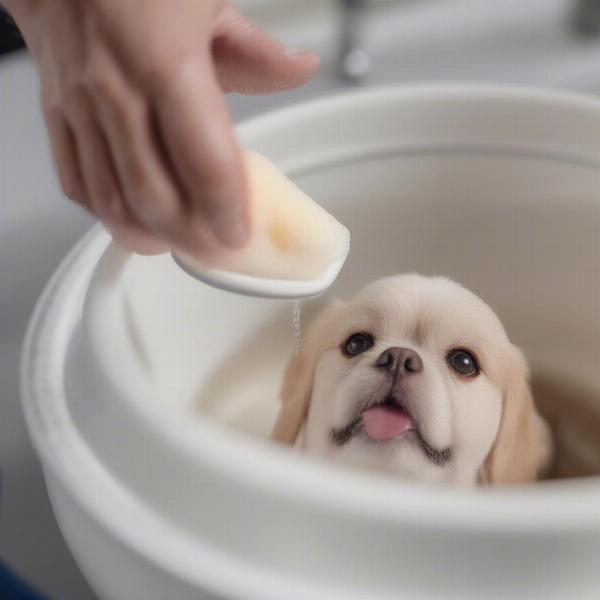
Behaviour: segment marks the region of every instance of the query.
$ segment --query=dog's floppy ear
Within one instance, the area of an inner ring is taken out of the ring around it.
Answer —
[[[548,427],[536,410],[528,379],[528,370],[524,357],[516,347],[505,377],[502,414],[499,430],[494,444],[483,466],[483,478],[486,483],[495,484],[515,484],[535,481],[549,461],[551,452],[551,438]]]
[[[330,336],[329,331],[333,322],[334,314],[342,303],[334,300],[320,315],[310,328],[302,343],[301,350],[291,358],[286,369],[281,394],[282,405],[274,426],[272,438],[278,441],[288,444],[294,444],[308,412],[312,391],[313,382],[316,366],[322,353],[329,344]]]
[[[293,445],[307,415],[311,396],[314,373],[314,365],[309,364],[308,356],[301,352],[293,357],[288,364],[285,374],[281,394],[282,405],[274,427],[272,437],[277,441]]]

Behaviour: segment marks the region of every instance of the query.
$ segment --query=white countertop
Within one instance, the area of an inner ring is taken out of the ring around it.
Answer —
[[[18,355],[26,323],[45,282],[76,239],[93,223],[92,219],[62,197],[51,167],[43,125],[37,106],[37,85],[34,69],[25,54],[0,59],[0,470],[3,476],[0,509],[0,556],[56,600],[93,600],[93,596],[79,574],[61,538],[50,509],[39,466],[27,436],[18,400]],[[600,40],[580,41],[567,28],[567,15],[574,2],[565,0],[424,0],[390,8],[394,19],[370,19],[366,33],[375,63],[372,76],[377,83],[432,80],[492,81],[543,85],[590,92],[600,92]],[[232,97],[230,103],[236,119],[337,87],[326,57],[323,72],[315,82],[299,92],[264,98]],[[297,43],[302,36],[326,53],[331,49],[333,27],[330,22],[316,37],[296,31],[286,31],[283,37]]]

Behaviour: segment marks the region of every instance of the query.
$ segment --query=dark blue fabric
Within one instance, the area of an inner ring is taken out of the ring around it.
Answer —
[[[49,600],[46,596],[42,595],[23,582],[20,578],[0,560],[0,600]]]
[[[24,47],[24,43],[19,31],[10,18],[7,12],[0,5],[0,55],[6,53],[19,49]],[[0,596],[0,600],[2,600],[2,596]]]

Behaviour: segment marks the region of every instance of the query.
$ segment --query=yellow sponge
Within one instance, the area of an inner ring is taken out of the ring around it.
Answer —
[[[307,280],[319,278],[333,262],[346,256],[349,250],[350,232],[330,214],[298,188],[272,163],[265,157],[255,152],[247,152],[244,157],[249,190],[252,233],[248,245],[240,250],[226,253],[216,259],[217,264],[210,266],[263,278]]]

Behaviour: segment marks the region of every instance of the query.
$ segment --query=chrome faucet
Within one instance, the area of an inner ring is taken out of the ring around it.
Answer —
[[[362,27],[364,20],[365,0],[338,0],[341,14],[341,25],[337,67],[338,76],[346,83],[359,84],[363,82],[370,68],[370,59],[362,44]]]
[[[581,36],[590,37],[600,34],[600,0],[576,0],[575,8],[572,17],[572,25],[576,32]]]
[[[344,83],[358,85],[364,82],[370,68],[370,58],[365,48],[364,31],[365,14],[369,0],[337,0],[340,14],[340,23],[337,64],[337,75]],[[594,37],[600,35],[600,0],[573,0],[571,19],[571,26],[580,37]]]

